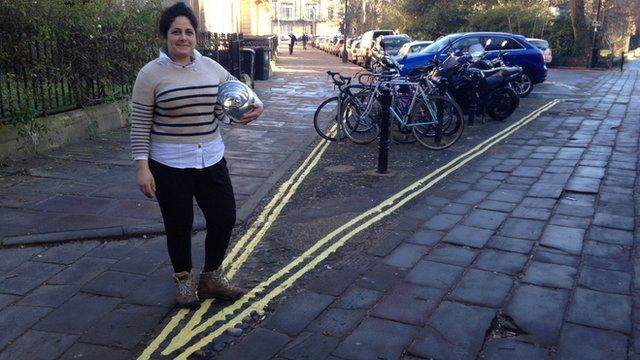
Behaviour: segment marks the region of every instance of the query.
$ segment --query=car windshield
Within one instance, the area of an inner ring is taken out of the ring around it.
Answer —
[[[529,42],[533,45],[543,50],[549,48],[549,45],[547,41],[543,40],[530,40]]]
[[[408,42],[410,40],[407,38],[392,38],[390,39],[384,39],[381,41],[384,45],[385,48],[397,48]]]
[[[440,38],[430,45],[421,50],[420,53],[438,53],[445,49],[449,44],[449,43],[454,41],[454,40],[459,36],[455,34],[451,34]]]

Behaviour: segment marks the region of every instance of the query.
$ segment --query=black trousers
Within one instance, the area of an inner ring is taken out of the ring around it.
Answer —
[[[206,219],[207,232],[205,242],[205,260],[204,271],[214,271],[221,265],[230,240],[231,234],[236,218],[236,211],[234,193],[224,157],[220,162],[203,169],[190,168],[186,169],[173,168],[162,164],[153,160],[149,160],[149,165],[156,183],[156,195],[161,211],[164,223],[167,240],[168,251],[175,272],[190,271],[192,267],[191,248],[191,236],[194,216],[193,211],[193,200],[194,196]]]

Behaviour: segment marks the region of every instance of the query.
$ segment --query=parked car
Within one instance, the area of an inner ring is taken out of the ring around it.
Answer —
[[[361,38],[360,49],[358,56],[361,60],[363,64],[363,66],[368,67],[370,66],[371,54],[372,48],[374,44],[374,40],[380,36],[385,35],[393,35],[395,31],[391,30],[371,30],[364,33]]]
[[[411,38],[405,34],[399,35],[384,35],[377,38],[374,42],[372,53],[375,58],[380,58],[383,54],[393,56],[397,54],[402,45],[411,41]]]
[[[394,58],[399,64],[401,75],[407,75],[417,67],[427,65],[430,60],[445,61],[450,51],[473,52],[476,47],[487,51],[486,58],[490,60],[496,57],[501,49],[506,52],[503,59],[507,64],[522,67],[524,76],[528,77],[532,84],[541,83],[546,79],[547,69],[541,50],[532,45],[522,36],[508,33],[492,32],[471,32],[469,33],[455,33],[440,38],[432,44],[417,53],[395,56]],[[487,44],[487,39],[491,39],[489,46],[485,49],[483,44]]]
[[[406,43],[400,48],[397,55],[404,55],[421,51],[423,49],[434,42],[435,41],[424,41],[420,40],[422,41],[414,41]]]
[[[545,63],[549,64],[550,63],[552,62],[552,51],[549,45],[548,41],[542,39],[530,38],[525,39],[532,45],[533,45],[541,50],[543,54]]]
[[[360,44],[361,40],[357,39],[352,42],[351,47],[347,49],[348,53],[348,60],[352,62],[357,64],[358,60],[357,55],[360,48]]]

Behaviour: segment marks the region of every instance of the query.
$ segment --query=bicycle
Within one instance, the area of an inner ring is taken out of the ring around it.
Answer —
[[[346,133],[347,137],[351,138],[352,134],[359,134],[363,131],[368,132],[374,126],[372,112],[377,115],[379,108],[377,98],[381,95],[380,86],[391,87],[393,95],[398,96],[398,89],[410,89],[405,93],[411,93],[411,101],[406,110],[398,108],[398,102],[392,103],[390,110],[391,119],[397,124],[400,129],[410,130],[417,141],[429,149],[440,150],[450,147],[461,137],[464,129],[463,113],[456,102],[445,96],[441,96],[433,93],[426,77],[421,77],[420,81],[414,82],[403,79],[396,79],[381,81],[373,88],[373,92],[365,100],[358,97],[350,97],[345,104],[345,116],[344,120],[345,124],[351,131]],[[370,142],[379,136],[379,133],[370,135]],[[374,123],[377,124],[377,116]]]
[[[370,91],[370,87],[362,85],[350,84],[351,77],[342,76],[337,72],[326,71],[339,91],[338,95],[325,100],[319,105],[314,114],[314,127],[317,133],[323,138],[330,141],[342,140],[348,138],[355,143],[360,144],[366,144],[370,142],[360,140],[358,134],[349,136],[349,132],[353,132],[353,129],[345,128],[343,119],[345,115],[344,105],[347,100],[354,96],[366,97],[366,93]]]

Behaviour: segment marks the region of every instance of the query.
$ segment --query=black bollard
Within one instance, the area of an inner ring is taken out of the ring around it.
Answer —
[[[391,89],[385,87],[381,89],[381,96],[377,97],[381,107],[380,120],[381,131],[379,145],[379,152],[377,170],[378,173],[383,174],[387,173],[388,161],[389,136],[390,120],[390,107],[392,102]]]
[[[621,56],[620,71],[623,71],[623,67],[625,59],[624,56],[624,51],[622,51]]]

